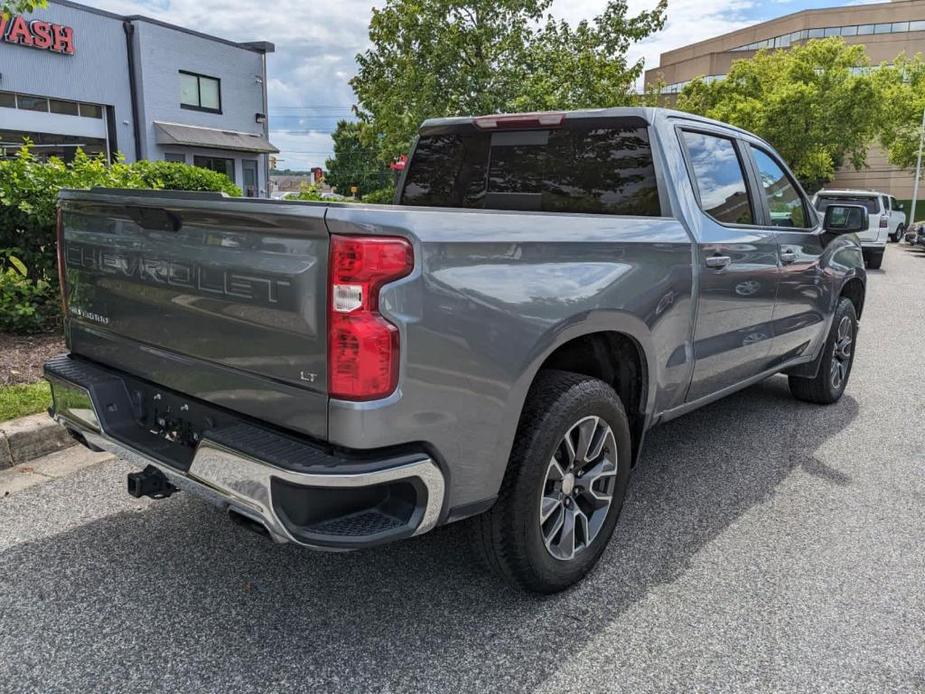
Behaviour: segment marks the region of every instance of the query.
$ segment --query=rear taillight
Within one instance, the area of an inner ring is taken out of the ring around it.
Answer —
[[[329,275],[328,338],[328,386],[331,397],[349,400],[369,400],[385,397],[394,391],[398,382],[400,343],[398,328],[379,313],[379,291],[384,284],[409,274],[413,267],[413,248],[407,240],[394,237],[360,237],[332,235],[330,243]]]
[[[61,296],[62,316],[66,317],[68,309],[67,300],[67,284],[66,263],[64,241],[63,211],[59,206],[56,216],[56,236],[58,275]]]
[[[889,218],[885,216],[881,216],[879,222],[879,226],[881,229],[885,228],[889,228],[888,227]]]

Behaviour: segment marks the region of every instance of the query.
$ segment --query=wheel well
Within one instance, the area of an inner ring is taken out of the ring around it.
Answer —
[[[644,432],[647,391],[647,365],[641,348],[633,338],[621,333],[608,331],[581,336],[562,345],[546,358],[539,370],[554,369],[573,372],[597,378],[611,385],[620,397],[628,418],[633,441],[633,459],[635,463]]]
[[[865,296],[865,288],[863,283],[859,278],[854,278],[846,282],[842,289],[840,296],[847,298],[854,304],[855,310],[859,320],[863,311]]]

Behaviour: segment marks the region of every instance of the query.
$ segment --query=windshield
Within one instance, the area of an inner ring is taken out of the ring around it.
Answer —
[[[661,210],[647,129],[641,119],[622,119],[623,122],[606,121],[605,125],[570,124],[563,128],[507,131],[481,131],[471,126],[439,134],[422,134],[414,151],[401,199],[403,205],[626,215],[660,216]]]
[[[824,212],[827,207],[832,204],[847,204],[862,205],[866,207],[869,213],[875,214],[880,212],[880,208],[879,203],[876,197],[864,196],[836,195],[819,195],[815,202],[815,208],[820,212]]]

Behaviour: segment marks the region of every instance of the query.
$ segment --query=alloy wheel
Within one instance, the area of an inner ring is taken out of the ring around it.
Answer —
[[[833,348],[833,355],[830,374],[833,388],[837,391],[842,387],[846,379],[851,364],[853,339],[853,326],[850,316],[843,316],[838,326]]]
[[[618,466],[616,441],[610,425],[600,417],[589,416],[581,419],[570,428],[560,442],[547,468],[540,505],[540,525],[544,544],[550,555],[559,560],[568,561],[591,545],[603,526],[612,504]]]

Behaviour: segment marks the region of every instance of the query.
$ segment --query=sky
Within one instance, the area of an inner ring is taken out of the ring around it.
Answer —
[[[348,80],[356,73],[355,55],[368,47],[368,24],[373,6],[382,6],[386,0],[277,0],[269,6],[250,0],[84,0],[85,4],[124,14],[141,14],[236,41],[268,40],[276,44],[276,52],[268,58],[268,83],[271,141],[281,150],[278,167],[301,170],[323,165],[332,152],[331,133],[339,118],[349,118],[355,100]],[[661,52],[804,9],[853,4],[858,0],[670,0],[666,28],[631,48],[630,58],[644,60],[647,68],[658,66]],[[554,0],[551,11],[554,16],[575,22],[598,15],[606,5],[606,0]],[[629,0],[630,14],[653,7],[657,0]]]

